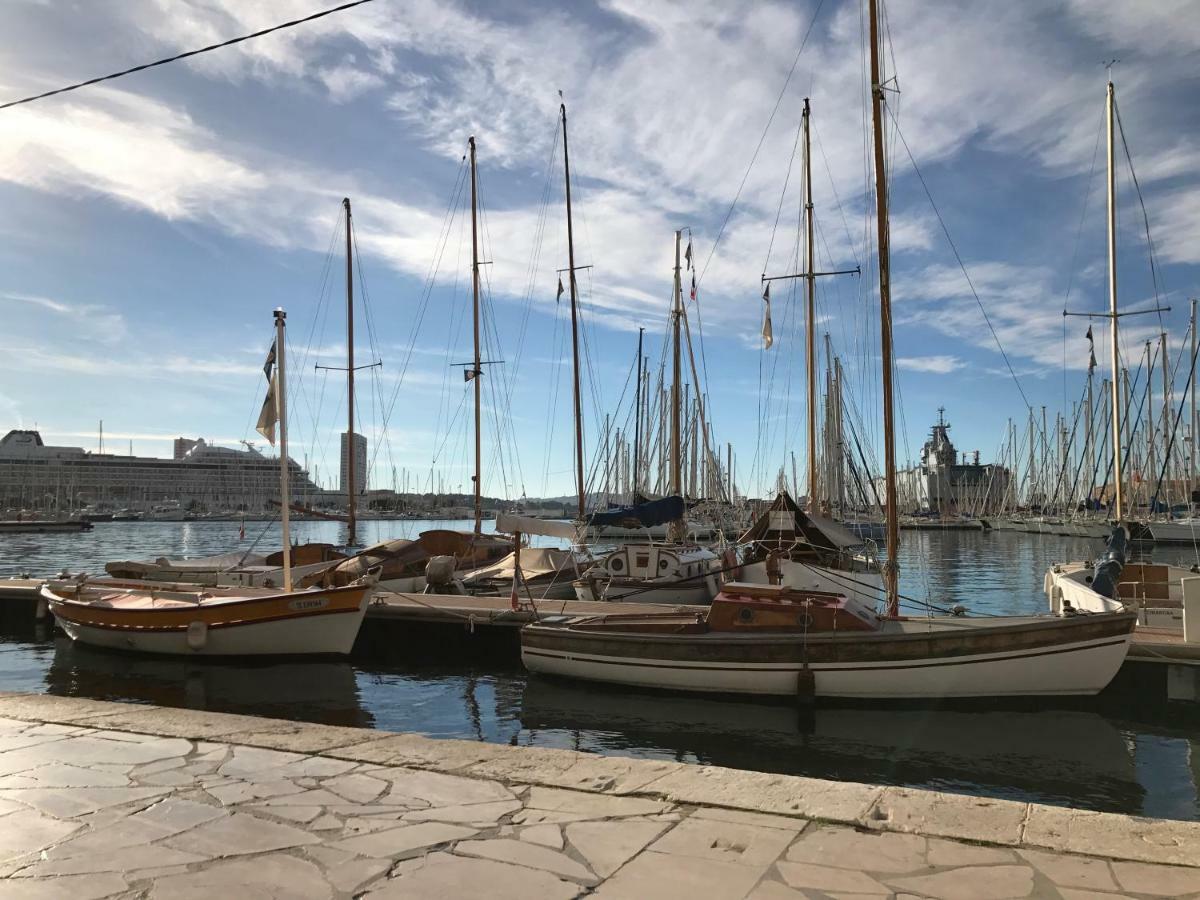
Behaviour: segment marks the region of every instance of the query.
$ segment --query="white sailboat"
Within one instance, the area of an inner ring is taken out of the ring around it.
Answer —
[[[350,653],[364,616],[374,579],[371,574],[343,587],[294,590],[290,538],[289,501],[291,474],[287,450],[285,311],[275,310],[275,341],[266,366],[269,388],[258,428],[272,444],[278,425],[279,439],[282,543],[282,588],[212,587],[111,580],[52,582],[40,590],[57,622],[72,640],[91,645],[134,652],[192,656],[251,656]]]

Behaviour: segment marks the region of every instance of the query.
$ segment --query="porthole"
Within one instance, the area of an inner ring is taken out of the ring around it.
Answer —
[[[667,569],[669,564],[667,559],[659,559],[659,569],[663,571]]]
[[[623,560],[619,558],[614,558],[616,559],[611,560],[610,567],[613,571],[621,571],[623,567]]]
[[[739,621],[746,623],[750,622],[753,618],[753,611],[749,608],[740,608],[738,614]]]

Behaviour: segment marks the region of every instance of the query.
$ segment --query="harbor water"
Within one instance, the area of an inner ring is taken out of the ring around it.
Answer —
[[[1194,704],[1138,703],[1137,698],[939,705],[820,706],[809,714],[782,704],[632,692],[528,677],[512,659],[444,657],[432,646],[340,661],[239,663],[145,658],[76,646],[43,625],[8,624],[0,635],[0,688],[243,713],[504,743],[568,748],[604,754],[659,758],[826,778],[912,786],[1167,818],[1200,820],[1200,716]],[[1099,542],[1019,532],[903,532],[901,556],[903,594],[942,607],[959,604],[978,614],[1032,614],[1046,610],[1041,580],[1049,564],[1097,555]],[[236,521],[100,523],[83,535],[0,535],[0,575],[101,572],[107,560],[210,555],[241,547],[267,553],[278,545],[277,525],[246,523],[243,541]],[[429,528],[469,527],[469,523],[373,519],[359,524],[362,543],[414,535]],[[340,542],[344,526],[333,522],[299,522],[293,527],[296,540]],[[1153,550],[1154,561],[1194,564],[1198,553],[1191,547]]]

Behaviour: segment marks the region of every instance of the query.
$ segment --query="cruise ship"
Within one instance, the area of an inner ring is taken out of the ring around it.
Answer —
[[[68,510],[94,506],[117,508],[149,508],[159,503],[206,511],[268,511],[279,494],[279,462],[251,448],[237,449],[215,446],[201,439],[179,438],[175,443],[175,455],[172,459],[91,452],[78,447],[47,446],[38,431],[14,429],[0,439],[0,508],[23,510]],[[301,466],[290,460],[292,498],[299,500],[321,493]]]

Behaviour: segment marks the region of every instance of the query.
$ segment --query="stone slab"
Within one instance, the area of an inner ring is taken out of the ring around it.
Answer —
[[[1022,839],[1022,830],[1028,811],[1027,804],[1007,800],[975,797],[931,791],[890,787],[885,789],[876,806],[861,819],[861,824],[869,828],[907,832],[995,844],[1018,845]]]
[[[1023,835],[1024,844],[1060,851],[1128,860],[1193,866],[1200,864],[1200,822],[1153,819],[1035,804],[1031,804]]]

